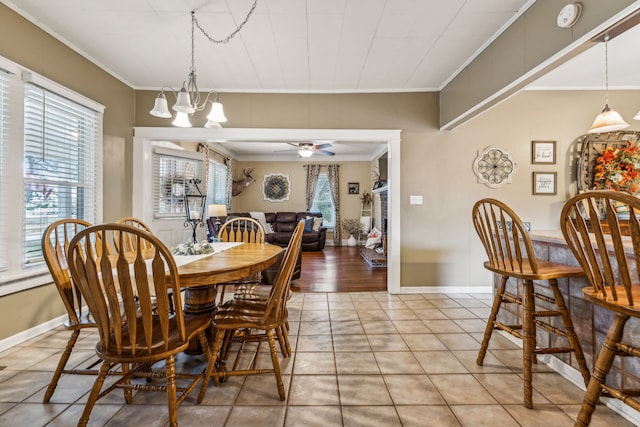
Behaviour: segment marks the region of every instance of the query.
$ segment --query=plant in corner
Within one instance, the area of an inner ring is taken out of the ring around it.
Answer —
[[[357,243],[355,239],[355,236],[359,235],[363,228],[363,224],[361,223],[359,219],[353,218],[347,218],[342,221],[342,226],[345,232],[349,233],[348,246],[355,246]]]

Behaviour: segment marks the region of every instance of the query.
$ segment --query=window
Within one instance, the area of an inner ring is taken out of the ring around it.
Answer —
[[[48,225],[57,220],[65,218],[78,218],[94,223],[96,219],[96,142],[101,132],[98,114],[94,111],[35,85],[27,84],[25,88],[24,107],[24,179],[23,260],[26,265],[42,261],[41,240],[44,231]]]
[[[227,166],[211,159],[209,162],[208,178],[207,193],[207,204],[226,204],[227,200]]]
[[[203,194],[206,190],[204,184],[204,154],[200,153],[161,147],[155,147],[154,152],[154,213],[155,218],[180,218],[185,216],[184,196],[190,193],[197,194],[196,186],[188,181],[195,178],[200,179],[198,188]]]
[[[335,207],[327,173],[319,173],[318,180],[311,208],[311,212],[321,212],[323,216],[323,226],[330,227],[335,227]]]
[[[97,223],[102,221],[102,128],[103,106],[63,87],[0,56],[0,296],[52,282],[41,252],[41,238],[46,227],[56,220],[71,217]]]

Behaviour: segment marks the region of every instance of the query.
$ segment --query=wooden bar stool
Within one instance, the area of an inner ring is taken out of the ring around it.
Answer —
[[[572,266],[536,259],[531,239],[521,219],[506,204],[494,199],[482,199],[475,203],[472,212],[473,223],[489,258],[484,264],[485,268],[501,276],[501,282],[495,295],[490,316],[487,323],[481,347],[476,361],[478,365],[482,365],[493,330],[501,329],[523,340],[524,402],[525,407],[532,408],[532,363],[536,362],[536,354],[567,353],[572,351],[586,385],[590,376],[583,353],[562,295],[558,288],[557,279],[584,275],[581,267]],[[566,338],[568,346],[564,347],[538,347],[536,340],[536,330],[537,326]],[[516,304],[522,308],[522,324],[508,325],[497,320],[498,313],[503,303]],[[522,295],[507,292],[506,287],[509,277],[522,282]],[[533,281],[547,281],[554,297],[547,296],[535,289],[538,285]],[[565,330],[549,324],[552,317],[560,317]],[[541,301],[548,307],[554,307],[536,310],[536,300]]]
[[[616,314],[597,358],[594,371],[587,388],[581,409],[578,415],[576,426],[587,426],[601,394],[619,399],[636,410],[640,410],[640,403],[633,399],[640,396],[640,389],[635,389],[615,387],[605,384],[606,378],[616,356],[640,357],[640,350],[636,341],[635,348],[630,340],[638,337],[633,332],[624,337],[628,342],[623,342],[623,335],[626,322],[631,318],[640,318],[640,289],[638,272],[640,268],[640,199],[625,193],[614,191],[590,191],[578,195],[567,201],[561,213],[561,228],[566,241],[585,272],[592,286],[581,289],[586,300]],[[624,366],[633,366],[631,360],[625,360]]]

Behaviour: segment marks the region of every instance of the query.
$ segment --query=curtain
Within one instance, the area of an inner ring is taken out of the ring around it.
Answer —
[[[335,212],[335,226],[334,230],[333,237],[334,244],[338,245],[341,244],[341,229],[340,208],[339,185],[339,177],[338,168],[339,166],[335,164],[327,165],[329,182],[334,203],[336,211]]]
[[[227,190],[226,194],[227,198],[226,203],[227,211],[230,212],[231,204],[232,193],[233,177],[235,175],[235,171],[237,167],[235,159],[226,159],[227,171]]]
[[[310,211],[313,201],[319,174],[320,169],[320,165],[307,164],[303,166],[306,172],[306,186],[305,197],[306,211]]]

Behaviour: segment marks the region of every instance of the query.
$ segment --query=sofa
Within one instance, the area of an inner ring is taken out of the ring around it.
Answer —
[[[265,241],[283,247],[287,246],[297,224],[301,220],[305,220],[310,217],[315,218],[322,218],[322,213],[306,212],[274,212],[270,213],[265,213],[266,222],[271,225],[273,231],[271,234],[265,229]],[[319,251],[324,249],[326,238],[326,227],[319,226],[316,231],[310,230],[304,232],[302,240],[302,251]],[[215,224],[218,220],[221,225],[228,219],[235,217],[251,217],[250,213],[246,212],[240,213],[230,213],[226,216],[222,217],[212,217],[208,218],[207,223],[209,230],[211,236],[217,236],[217,231]]]
[[[265,242],[277,245],[283,247],[287,246],[295,228],[299,220],[306,219],[309,217],[318,218],[322,218],[322,213],[296,212],[276,212],[274,213],[265,213],[265,221],[271,225],[273,232],[269,233],[265,229]],[[302,250],[299,254],[292,278],[292,281],[301,277],[302,256],[302,251],[320,251],[324,248],[326,237],[326,227],[320,227],[315,231],[304,231],[302,239]],[[251,217],[250,213],[245,212],[241,213],[230,213],[226,216],[222,217],[210,217],[206,220],[210,236],[217,236],[218,231],[215,225],[216,223],[223,224],[229,219],[236,217]],[[283,253],[281,254],[280,259],[266,270],[262,272],[262,282],[268,284],[272,284],[278,271]]]

